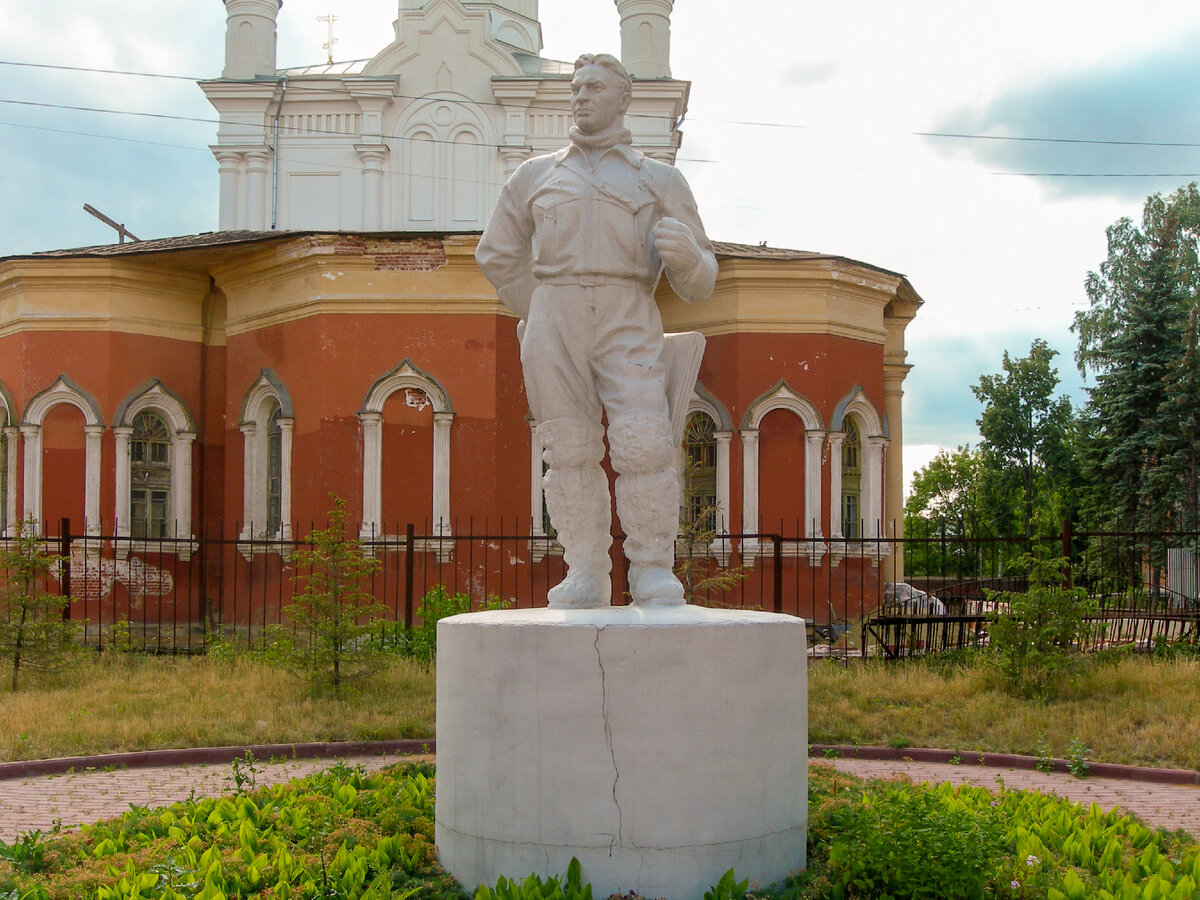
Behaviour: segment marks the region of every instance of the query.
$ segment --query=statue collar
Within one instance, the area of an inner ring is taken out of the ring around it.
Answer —
[[[643,154],[632,147],[632,137],[630,131],[623,127],[618,127],[596,135],[585,135],[575,126],[571,126],[569,133],[571,143],[555,153],[556,164],[560,164],[573,154],[583,155],[585,151],[602,150],[606,152],[611,151],[617,153],[636,169],[641,167]]]

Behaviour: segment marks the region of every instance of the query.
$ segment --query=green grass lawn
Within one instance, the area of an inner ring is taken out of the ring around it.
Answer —
[[[247,654],[223,658],[160,658],[112,653],[81,656],[69,671],[51,679],[33,680],[18,693],[0,692],[0,761],[192,746],[315,741],[434,737],[434,670],[397,656],[379,678],[354,687],[343,700],[311,695],[303,683]],[[1011,697],[993,684],[987,668],[976,661],[941,668],[919,663],[812,662],[809,671],[809,734],[811,742],[923,747],[1036,755],[1041,734],[1051,755],[1064,756],[1072,739],[1090,748],[1089,760],[1200,770],[1200,658],[1165,660],[1131,657],[1098,666],[1078,679],[1061,698],[1048,703]]]

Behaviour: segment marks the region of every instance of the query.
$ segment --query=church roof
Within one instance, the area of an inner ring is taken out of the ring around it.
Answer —
[[[335,77],[360,75],[371,59],[359,59],[294,67],[279,70],[278,74],[290,78],[318,76],[330,76]],[[572,76],[574,69],[573,63],[544,58],[536,55],[518,51],[511,51],[513,57],[520,67],[525,77],[549,76],[553,77]]]

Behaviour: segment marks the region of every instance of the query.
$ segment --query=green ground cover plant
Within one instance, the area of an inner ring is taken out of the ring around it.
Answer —
[[[0,843],[0,897],[4,900],[119,900],[246,897],[453,900],[591,900],[592,890],[577,860],[561,876],[508,878],[465,895],[437,863],[433,841],[434,771],[431,765],[404,763],[371,774],[339,763],[324,773],[285,784],[185,802],[161,809],[133,808],[120,817],[73,833],[30,833],[9,844]],[[704,896],[704,900],[850,900],[854,898],[890,898],[1098,900],[1191,900],[1200,896],[1200,847],[1190,836],[1151,830],[1132,817],[1036,793],[962,786],[861,781],[816,761],[810,768],[808,866],[775,885],[753,885],[728,870]]]

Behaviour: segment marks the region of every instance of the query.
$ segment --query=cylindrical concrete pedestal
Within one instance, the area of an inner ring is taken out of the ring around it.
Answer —
[[[438,623],[436,840],[442,865],[469,889],[502,876],[557,875],[577,856],[597,898],[628,891],[666,900],[697,900],[732,866],[737,876],[769,883],[804,865],[807,816],[807,714],[805,626],[802,619],[775,614],[685,606],[672,608],[621,607],[598,610],[509,610],[453,616]]]

